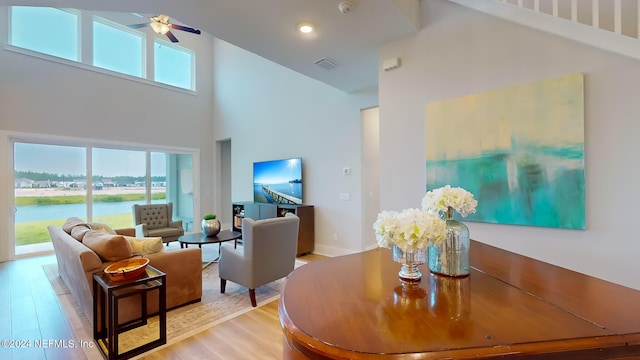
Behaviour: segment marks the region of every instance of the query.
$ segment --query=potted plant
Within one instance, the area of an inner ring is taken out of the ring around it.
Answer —
[[[206,214],[203,218],[201,225],[203,234],[209,237],[213,237],[217,235],[220,231],[221,225],[215,214]]]

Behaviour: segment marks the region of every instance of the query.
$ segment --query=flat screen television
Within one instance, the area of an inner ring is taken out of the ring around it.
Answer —
[[[258,162],[253,162],[254,202],[265,203],[288,204],[302,204],[303,196],[302,188],[303,184],[302,177],[302,158],[292,158],[288,159],[284,159]]]

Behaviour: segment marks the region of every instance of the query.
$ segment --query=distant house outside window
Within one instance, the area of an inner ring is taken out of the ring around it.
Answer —
[[[162,41],[154,41],[154,81],[190,90],[196,90],[193,82],[194,60],[195,56],[193,52],[184,48]]]
[[[102,68],[138,77],[144,77],[144,60],[145,40],[143,33],[128,31],[123,27],[119,29],[118,25],[112,24],[96,17],[93,22],[93,65]]]
[[[78,30],[78,15],[69,11],[46,7],[11,6],[11,12],[10,43],[15,46],[74,61],[79,61]]]

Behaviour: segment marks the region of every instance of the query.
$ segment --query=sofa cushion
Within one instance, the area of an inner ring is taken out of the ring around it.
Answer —
[[[137,237],[125,236],[123,237],[131,243],[134,254],[140,254],[144,256],[164,251],[162,237]]]
[[[62,227],[63,230],[68,234],[70,234],[74,227],[79,226],[83,226],[89,228],[89,227],[85,221],[77,217],[69,217],[65,222]]]
[[[101,231],[95,230],[90,230],[85,233],[82,243],[92,250],[104,261],[108,261],[110,262],[122,260],[130,258],[133,254],[133,250],[130,242],[121,235],[115,235],[107,234]]]
[[[98,230],[108,234],[116,235],[117,233],[108,225],[104,223],[98,222],[92,222],[87,225],[93,230]]]
[[[78,225],[73,228],[70,235],[77,240],[81,242],[83,241],[84,235],[91,230],[87,227],[83,225]]]

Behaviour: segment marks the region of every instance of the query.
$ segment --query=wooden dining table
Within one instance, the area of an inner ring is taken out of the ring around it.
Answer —
[[[403,283],[398,279],[399,264],[392,261],[391,251],[379,248],[355,254],[314,261],[298,268],[289,275],[282,290],[279,306],[279,315],[284,333],[284,359],[420,359],[517,357],[551,359],[575,359],[640,358],[640,291],[546,263],[472,240],[470,250],[470,276],[459,278],[431,274],[427,265],[421,265],[422,278],[419,283]]]

